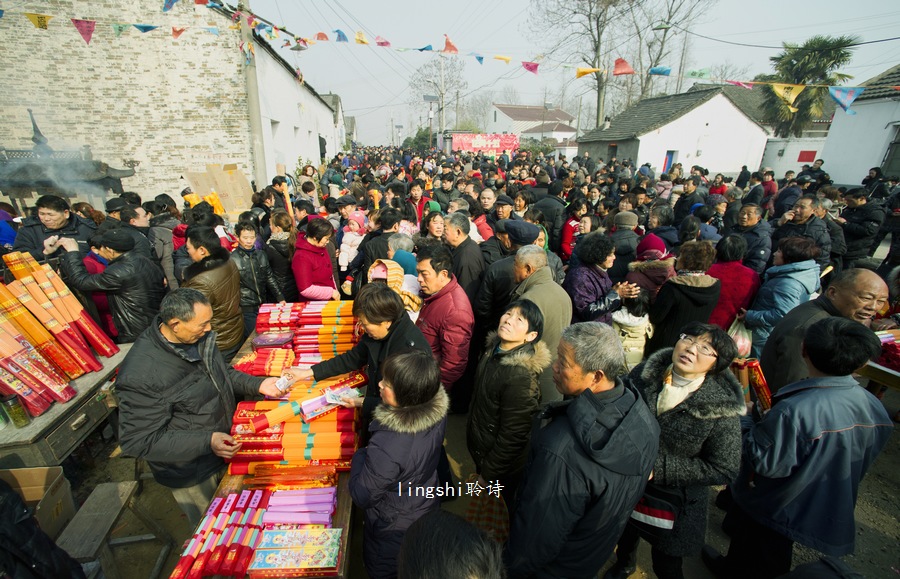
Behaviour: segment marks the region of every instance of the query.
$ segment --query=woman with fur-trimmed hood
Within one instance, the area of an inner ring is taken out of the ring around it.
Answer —
[[[729,483],[736,477],[740,467],[741,451],[740,416],[746,413],[742,387],[729,369],[737,351],[734,341],[718,326],[693,321],[682,327],[674,348],[661,349],[632,371],[627,378],[640,393],[657,419],[660,428],[659,451],[648,485],[656,485],[679,494],[683,503],[676,513],[674,528],[651,539],[654,573],[661,579],[683,579],[682,558],[699,554],[705,541],[709,486]],[[605,579],[623,579],[634,573],[637,549],[641,534],[631,520],[618,543],[616,564],[605,574]]]
[[[486,351],[477,367],[473,397],[467,424],[467,446],[476,466],[476,471],[485,482],[499,481],[502,486],[501,492],[511,513],[515,500],[515,493],[522,477],[527,459],[527,449],[532,426],[532,418],[540,404],[540,375],[551,363],[551,352],[540,339],[543,331],[543,315],[535,302],[525,299],[511,303],[503,314],[497,331],[488,335]]]
[[[439,485],[437,469],[446,427],[449,398],[440,383],[440,371],[430,352],[409,350],[390,356],[384,363],[381,381],[377,385],[381,392],[381,402],[374,411],[374,418],[369,427],[370,438],[367,446],[357,451],[352,459],[349,488],[354,503],[365,511],[363,552],[365,566],[370,579],[396,578],[398,554],[406,531],[419,517],[440,508],[440,497],[433,491]]]
[[[676,258],[667,253],[665,243],[656,235],[649,233],[641,239],[636,248],[636,260],[628,264],[628,272],[625,276],[625,281],[635,284],[648,291],[650,298],[650,304],[654,303],[660,288],[670,278],[676,275],[674,267]]]

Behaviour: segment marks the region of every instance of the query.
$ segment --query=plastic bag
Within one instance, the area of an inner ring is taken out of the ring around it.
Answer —
[[[502,544],[508,539],[510,527],[508,510],[504,499],[497,493],[492,493],[479,486],[479,491],[470,494],[471,499],[465,514],[464,518],[497,542]],[[477,475],[471,474],[467,482],[477,484]]]
[[[752,344],[752,333],[746,326],[742,320],[735,319],[728,330],[728,334],[734,341],[737,347],[739,357],[749,357],[751,352]]]

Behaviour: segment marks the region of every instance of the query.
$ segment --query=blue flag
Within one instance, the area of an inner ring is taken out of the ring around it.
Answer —
[[[174,5],[178,0],[165,0],[164,5],[162,9],[163,12],[167,12],[172,9]]]
[[[649,69],[649,74],[651,75],[670,76],[671,71],[670,67],[661,66],[657,66]]]
[[[849,108],[854,101],[866,89],[863,87],[828,87],[830,95],[843,110],[849,115],[854,115],[857,113]]]
[[[345,33],[339,29],[332,31],[336,33],[337,37],[336,42],[349,42],[347,37]]]
[[[484,56],[476,55],[475,58],[478,63],[483,65]]]
[[[418,49],[416,49],[420,52],[429,51],[433,51],[433,48],[431,44],[430,44]]]
[[[159,27],[154,25],[138,24],[133,24],[133,26],[141,32],[144,33],[154,30],[155,29]]]

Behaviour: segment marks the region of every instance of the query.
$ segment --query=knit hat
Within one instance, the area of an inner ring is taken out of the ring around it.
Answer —
[[[100,246],[109,248],[115,251],[123,253],[133,250],[135,246],[135,239],[126,231],[120,227],[119,228],[109,229],[102,234],[100,240]]]
[[[441,209],[439,203],[435,201],[427,201],[425,205],[429,210],[431,212],[441,213]]]
[[[665,244],[661,238],[651,233],[643,237],[637,246],[636,251],[637,261],[649,261],[669,258]]]
[[[542,172],[536,177],[536,182],[543,185],[548,184],[550,183],[550,179],[548,174],[543,172]]]
[[[630,211],[621,211],[614,216],[614,224],[617,229],[634,229],[638,224],[638,216],[634,213]]]
[[[355,221],[359,226],[359,230],[365,230],[365,226],[366,220],[365,214],[361,211],[353,211],[348,217],[348,221]],[[349,223],[343,228],[344,232],[350,232]]]
[[[404,250],[396,250],[393,256],[393,260],[401,266],[405,275],[410,275],[417,276],[416,265],[416,256],[409,252]]]

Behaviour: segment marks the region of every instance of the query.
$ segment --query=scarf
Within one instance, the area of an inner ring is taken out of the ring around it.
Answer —
[[[666,371],[663,381],[663,387],[659,394],[657,402],[657,416],[671,410],[686,400],[691,394],[699,389],[705,380],[705,375],[693,380],[687,379],[675,373],[671,364]]]

